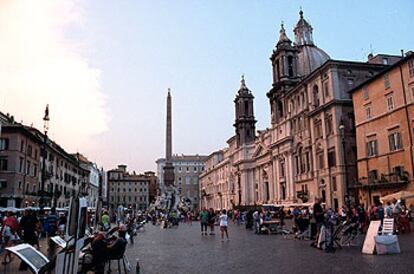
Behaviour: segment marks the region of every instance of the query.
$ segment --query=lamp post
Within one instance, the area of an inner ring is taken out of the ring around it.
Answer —
[[[45,114],[43,118],[44,124],[44,138],[43,149],[42,156],[43,154],[42,165],[41,188],[40,192],[41,196],[39,202],[39,206],[42,210],[44,206],[44,194],[45,190],[46,172],[46,162],[47,152],[46,148],[47,144],[47,135],[49,128],[49,123],[50,119],[49,114],[49,106],[47,103],[45,111]]]
[[[345,184],[345,195],[344,200],[345,198],[345,204],[348,210],[348,212],[349,214],[351,209],[350,202],[349,191],[349,187],[347,175],[347,160],[345,146],[345,124],[344,126],[342,119],[339,126],[340,136],[341,134],[342,150],[343,156],[344,172],[344,176],[343,176]]]

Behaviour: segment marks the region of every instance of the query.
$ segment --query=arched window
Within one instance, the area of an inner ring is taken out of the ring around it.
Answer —
[[[321,193],[322,195],[322,202],[325,203],[326,201],[326,191],[324,190],[323,189]]]
[[[280,79],[280,67],[279,60],[277,60],[276,63],[276,69],[275,67],[276,72],[275,70],[276,74],[275,72],[276,80],[279,81]]]
[[[284,200],[286,199],[286,185],[285,183],[281,183],[281,199]]]
[[[288,73],[289,77],[293,77],[294,73],[293,72],[293,58],[292,56],[288,56]]]
[[[249,102],[248,101],[244,101],[244,105],[245,111],[244,109],[245,113],[244,111],[244,116],[249,116]]]
[[[300,169],[299,173],[301,174],[305,172],[305,166],[303,157],[302,148],[301,146],[298,151],[299,165],[299,171]]]
[[[317,85],[314,85],[313,90],[313,96],[314,106],[317,107],[320,105],[319,96],[319,90]]]

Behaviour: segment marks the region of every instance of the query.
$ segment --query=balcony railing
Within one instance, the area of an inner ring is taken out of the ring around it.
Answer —
[[[391,188],[396,187],[403,186],[407,184],[409,180],[409,176],[408,172],[404,172],[403,174],[393,174],[395,173],[387,174],[383,174],[378,178],[369,177],[365,177],[359,178],[359,180],[353,184],[350,185],[351,188],[373,189],[377,188]]]

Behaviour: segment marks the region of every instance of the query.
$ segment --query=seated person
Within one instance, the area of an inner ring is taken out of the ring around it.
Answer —
[[[87,263],[84,267],[86,271],[95,266],[95,273],[98,274],[104,273],[105,261],[117,259],[123,256],[127,245],[127,241],[125,238],[126,233],[126,229],[124,225],[121,225],[118,229],[118,237],[111,237],[112,241],[105,238],[105,233],[103,232],[98,233],[94,238],[91,244],[91,253],[92,257],[91,264]]]
[[[108,256],[108,260],[115,259],[122,257],[125,251],[127,245],[126,234],[126,227],[122,224],[119,228],[118,233],[118,237],[111,242],[107,247],[107,252]]]

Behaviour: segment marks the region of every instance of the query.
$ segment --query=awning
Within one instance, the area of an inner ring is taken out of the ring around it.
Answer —
[[[395,193],[387,195],[388,196],[381,197],[381,201],[384,202],[392,201],[393,199],[400,200],[414,199],[414,192],[410,191],[400,191]]]

